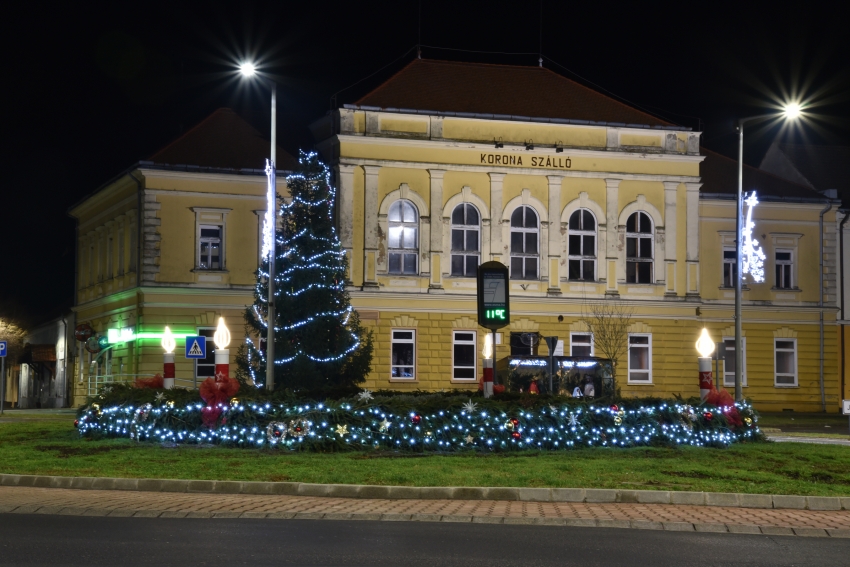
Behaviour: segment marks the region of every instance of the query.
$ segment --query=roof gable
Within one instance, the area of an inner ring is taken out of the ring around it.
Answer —
[[[270,143],[250,124],[229,108],[220,108],[187,132],[151,156],[148,160],[156,164],[179,165],[188,165],[204,167],[234,169],[263,169],[270,150]],[[295,158],[278,146],[277,151],[277,169],[292,169],[296,163]]]
[[[655,126],[670,126],[670,123],[600,93],[545,68],[537,67],[454,62],[422,59],[415,59],[392,77],[357,101],[356,105],[391,108],[551,118]]]

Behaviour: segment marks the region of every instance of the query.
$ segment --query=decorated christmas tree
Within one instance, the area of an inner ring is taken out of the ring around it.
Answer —
[[[333,221],[335,191],[330,182],[329,170],[315,154],[301,152],[298,170],[286,178],[291,199],[279,206],[280,226],[276,235],[275,292],[275,388],[312,391],[350,388],[362,382],[370,370],[373,349],[371,335],[363,330],[345,287],[347,260],[336,233]],[[238,357],[239,377],[248,378],[260,387],[265,383],[267,360],[256,338],[267,339],[268,259],[258,270],[254,304],[246,310],[247,337]]]

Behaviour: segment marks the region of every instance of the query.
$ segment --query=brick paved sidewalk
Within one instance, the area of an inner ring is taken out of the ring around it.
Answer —
[[[850,512],[779,509],[755,509],[732,507],[623,503],[574,503],[474,500],[430,500],[408,499],[396,500],[268,495],[198,494],[96,490],[81,490],[2,486],[0,490],[0,513],[40,513],[44,514],[192,518],[345,519],[503,523],[612,527],[778,535],[791,535],[850,538]]]

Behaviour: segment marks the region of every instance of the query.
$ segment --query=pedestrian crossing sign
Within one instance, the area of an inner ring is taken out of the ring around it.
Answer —
[[[187,336],[185,346],[185,357],[189,359],[202,359],[206,358],[206,337],[202,336]]]

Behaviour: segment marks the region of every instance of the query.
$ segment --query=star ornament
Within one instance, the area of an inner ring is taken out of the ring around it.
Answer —
[[[358,398],[359,400],[364,402],[369,401],[373,399],[373,393],[369,390],[364,390],[358,394]]]
[[[477,409],[478,405],[470,400],[462,406],[464,411],[470,414],[474,413]]]
[[[158,392],[155,397],[155,399],[156,401],[161,403],[164,399],[165,397],[163,393],[162,392]]]
[[[343,437],[348,434],[347,425],[338,425],[336,428],[336,434],[341,435],[339,436]]]
[[[472,444],[474,440],[474,437],[470,435],[467,435],[465,438],[465,442],[468,444]]]
[[[380,423],[379,430],[381,432],[386,432],[389,428],[391,424],[386,418]]]
[[[220,371],[215,374],[215,376],[217,381],[220,381],[224,379],[225,378],[225,374],[221,371]]]
[[[569,416],[569,422],[568,420],[569,425],[574,427],[578,425],[578,423],[576,415],[571,413]]]

